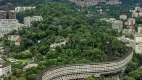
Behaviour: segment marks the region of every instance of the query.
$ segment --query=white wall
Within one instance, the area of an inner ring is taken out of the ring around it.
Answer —
[[[2,70],[2,68],[0,68],[0,76],[2,76],[3,75]]]
[[[134,38],[135,43],[141,43],[142,41],[142,34],[136,34]]]
[[[11,72],[11,66],[8,66],[0,68],[0,76],[5,75],[6,76],[10,74]],[[6,73],[10,72],[9,73],[9,74]]]
[[[142,52],[142,44],[138,44],[137,46],[136,44],[135,52],[141,54]]]
[[[138,27],[138,33],[141,34],[142,34],[142,27]]]

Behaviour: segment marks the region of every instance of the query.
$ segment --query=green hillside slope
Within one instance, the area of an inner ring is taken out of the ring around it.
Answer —
[[[3,46],[9,46],[10,48],[10,56],[11,56],[18,59],[30,59],[33,57],[35,58],[35,62],[39,64],[38,68],[33,68],[26,71],[28,72],[21,72],[17,75],[15,70],[14,75],[14,76],[19,77],[24,77],[28,80],[34,80],[36,74],[40,72],[42,70],[50,67],[69,64],[80,63],[100,62],[107,61],[107,49],[106,44],[107,40],[112,42],[113,54],[113,60],[119,59],[121,57],[125,55],[128,50],[128,48],[120,41],[116,39],[117,33],[117,32],[111,29],[111,25],[110,24],[103,21],[100,21],[100,16],[87,16],[78,8],[74,8],[75,5],[71,6],[65,3],[49,2],[47,2],[37,6],[37,9],[20,13],[21,14],[17,14],[22,17],[27,16],[39,15],[43,16],[44,20],[44,21],[39,22],[35,22],[32,27],[21,29],[23,30],[18,31],[14,31],[9,34],[15,35],[19,35],[22,36],[22,41],[20,46],[15,46],[14,44],[7,40],[7,35],[3,40]],[[66,38],[68,39],[68,43],[66,45],[59,47],[56,48],[55,51],[50,50],[50,45],[54,43],[60,42],[62,38]],[[35,3],[37,1],[39,0],[35,0]],[[25,51],[29,51],[30,52],[25,52]],[[25,0],[22,2],[26,2]]]

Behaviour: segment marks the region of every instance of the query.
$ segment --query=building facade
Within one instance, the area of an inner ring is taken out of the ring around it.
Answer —
[[[126,20],[127,19],[127,15],[120,15],[120,17],[119,18],[123,20]]]
[[[12,10],[8,11],[1,10],[0,13],[0,19],[16,19],[16,12]]]
[[[122,34],[127,35],[131,35],[132,33],[132,29],[123,29],[122,32]]]
[[[123,22],[121,20],[117,20],[112,23],[112,27],[113,29],[122,30],[123,28]]]
[[[35,6],[31,7],[30,6],[28,7],[17,7],[15,8],[15,12],[21,12],[27,10],[35,9],[36,7]]]
[[[139,13],[137,12],[133,12],[132,15],[132,17],[136,18],[139,17]]]
[[[121,4],[120,0],[110,0],[105,3],[111,5]]]
[[[135,48],[135,52],[139,54],[142,54],[142,43],[136,43]]]
[[[135,11],[139,11],[140,10],[140,6],[136,6],[135,9]]]
[[[29,27],[33,24],[31,23],[37,21],[42,21],[43,19],[43,17],[41,16],[32,16],[34,17],[27,16],[29,17],[25,17],[24,20],[24,25]]]
[[[142,41],[142,34],[135,34],[135,35],[134,39],[135,43],[141,43]]]
[[[8,65],[0,64],[0,77],[9,76],[11,73],[11,65]]]
[[[135,25],[136,22],[134,18],[129,18],[127,22],[128,27],[129,26],[131,26]]]
[[[105,2],[104,3],[112,5],[117,4],[121,4],[120,0],[70,0],[68,1],[74,2],[78,5],[83,7],[86,6],[91,6],[96,5],[101,2]]]
[[[8,12],[8,19],[16,19],[16,12],[13,10],[12,10]]]
[[[18,30],[19,26],[19,23],[17,19],[0,19],[0,37],[2,37],[6,34],[9,33],[14,30]]]
[[[142,54],[142,34],[135,34],[134,40],[135,44],[135,52],[139,54]]]
[[[142,27],[140,25],[138,28],[138,34],[142,34]]]
[[[7,12],[3,10],[0,10],[0,19],[6,19]]]
[[[106,2],[106,0],[70,0],[68,1],[74,2],[78,5],[83,7],[86,6],[91,6],[96,5],[101,2]]]

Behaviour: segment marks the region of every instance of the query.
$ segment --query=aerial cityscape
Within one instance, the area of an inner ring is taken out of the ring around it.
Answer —
[[[0,80],[142,80],[142,0],[0,0]]]

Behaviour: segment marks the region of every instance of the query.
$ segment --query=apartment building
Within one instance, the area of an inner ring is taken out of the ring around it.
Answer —
[[[60,42],[51,44],[50,46],[50,50],[55,51],[56,47],[61,47],[63,45],[67,45],[65,44],[69,41],[68,40],[67,38],[63,38],[65,39],[61,39]]]
[[[121,4],[120,0],[70,0],[68,1],[74,2],[78,5],[83,7],[86,6],[91,6],[96,5],[101,2],[103,2],[110,5],[119,4]]]
[[[106,2],[106,4],[113,5],[117,4],[121,4],[120,0],[110,0]]]
[[[36,7],[35,6],[31,7],[30,6],[28,7],[17,7],[15,8],[15,12],[18,12],[16,13],[28,10],[35,9]]]
[[[142,34],[142,27],[139,26],[138,29],[138,34]]]
[[[127,15],[120,15],[120,17],[119,18],[123,20],[126,20],[127,19]]]
[[[131,35],[133,31],[131,30],[133,29],[123,29],[122,32],[122,34],[127,35]]]
[[[101,2],[106,2],[106,0],[70,0],[68,1],[74,2],[78,5],[83,7],[86,6],[91,6],[96,5]]]
[[[135,52],[139,54],[142,54],[142,43],[138,43],[140,44],[136,44],[135,47]]]
[[[5,36],[3,35],[6,34],[14,30],[18,30],[19,26],[19,23],[17,19],[0,19],[0,37],[1,37]]]
[[[135,34],[134,40],[135,44],[135,52],[139,54],[142,54],[142,34]]]
[[[8,11],[0,10],[0,19],[16,19],[16,12],[13,10]]]
[[[33,17],[27,16],[29,17],[25,17],[24,20],[24,25],[30,27],[32,24],[32,22],[41,21],[43,20],[43,17],[41,16],[31,16]]]
[[[136,18],[139,17],[139,13],[137,12],[133,12],[132,15],[132,17]]]
[[[139,11],[140,10],[140,6],[136,6],[135,9],[135,11]]]
[[[11,73],[11,65],[0,64],[0,77],[9,76]]]
[[[12,10],[8,12],[8,19],[16,19],[16,12],[13,10]]]
[[[136,22],[137,21],[133,18],[129,18],[127,22],[127,25],[130,26],[134,26]]]
[[[0,19],[6,19],[7,12],[3,10],[0,10]]]
[[[135,17],[133,16],[137,17],[141,17],[142,15],[142,8],[140,6],[136,6],[135,8],[136,9],[132,11],[132,17]]]
[[[105,21],[111,23],[112,23],[117,20],[114,18],[103,18],[99,20]]]
[[[117,20],[112,23],[112,27],[113,29],[122,30],[123,28],[123,22],[121,20]]]

